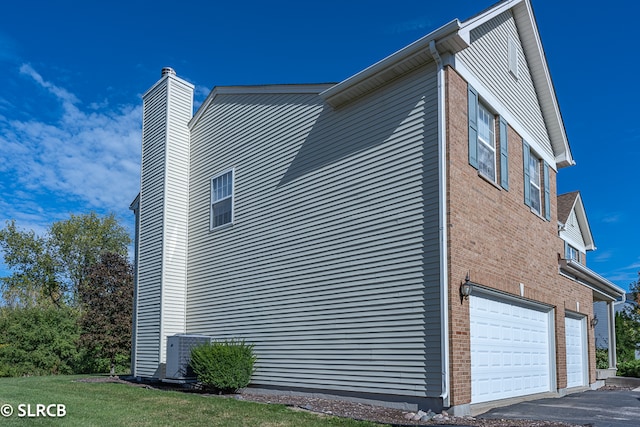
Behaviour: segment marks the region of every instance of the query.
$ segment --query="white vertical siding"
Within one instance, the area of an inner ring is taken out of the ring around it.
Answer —
[[[456,55],[456,61],[461,61],[504,106],[516,119],[519,123],[536,141],[529,141],[554,159],[550,140],[526,58],[523,51],[514,18],[510,9],[471,31],[471,46]],[[518,63],[518,75],[516,79],[509,71],[509,39],[514,41],[517,49]]]
[[[439,297],[427,302],[432,288],[438,289],[437,200],[437,196],[436,75],[434,66],[412,74],[348,106],[335,111],[324,105],[318,95],[292,94],[218,95],[192,129],[188,266],[187,333],[242,338],[256,344],[259,361],[253,384],[425,397],[435,394],[440,387],[439,332]],[[235,172],[235,220],[233,226],[209,232],[209,183],[212,176],[233,167]],[[437,359],[428,359],[429,348],[436,348]],[[435,370],[435,386],[426,378]]]
[[[189,147],[189,131],[187,126],[192,114],[192,86],[173,76],[166,76],[144,95],[141,190],[140,197],[140,223],[137,292],[137,300],[134,374],[139,376],[156,377],[161,374],[158,368],[165,359],[166,336],[185,332],[186,256],[187,233]]]

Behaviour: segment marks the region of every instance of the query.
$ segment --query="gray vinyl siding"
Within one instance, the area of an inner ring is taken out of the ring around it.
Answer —
[[[532,136],[543,150],[550,156],[554,158],[549,135],[542,114],[541,109],[527,62],[521,44],[516,25],[510,9],[471,31],[471,46],[456,55],[456,60],[462,61],[466,67],[474,73],[481,82],[515,117],[518,121]],[[519,74],[517,80],[509,71],[509,40],[510,36],[515,40],[518,48],[518,62]]]
[[[165,141],[166,133],[166,98],[167,84],[166,80],[154,88],[144,99],[143,115],[142,167],[141,180],[139,245],[138,262],[136,334],[135,340],[136,354],[134,375],[151,377],[155,375],[159,363],[160,341],[161,306],[162,254],[163,230]]]
[[[439,294],[426,287],[438,287],[437,110],[436,67],[420,70],[336,111],[330,108],[315,94],[258,94],[218,95],[192,128],[188,261],[187,332],[223,338],[243,338],[257,346],[258,362],[253,384],[260,385],[416,396],[437,395],[440,385],[440,342],[439,295],[434,302],[424,299]],[[217,174],[233,167],[235,192],[234,225],[209,232],[210,179]],[[436,384],[427,383],[428,373],[435,372]]]

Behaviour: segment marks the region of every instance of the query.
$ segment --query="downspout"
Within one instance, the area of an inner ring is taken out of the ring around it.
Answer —
[[[449,333],[448,310],[448,283],[447,252],[447,230],[446,226],[447,220],[446,193],[446,150],[445,91],[443,62],[436,48],[435,40],[431,40],[429,44],[430,52],[436,62],[437,68],[438,102],[438,150],[439,172],[439,216],[440,272],[440,302],[442,333],[441,338],[441,373],[442,379],[440,396],[444,407],[450,407],[449,372]]]

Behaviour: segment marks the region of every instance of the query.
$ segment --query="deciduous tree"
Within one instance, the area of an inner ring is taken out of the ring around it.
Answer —
[[[100,216],[94,212],[88,214],[72,215],[69,219],[53,223],[44,236],[39,236],[33,231],[23,231],[18,229],[14,221],[9,221],[4,229],[0,230],[0,247],[4,255],[4,261],[13,273],[8,277],[2,278],[2,294],[5,304],[18,307],[41,306],[52,304],[59,307],[63,305],[75,306],[77,302],[77,292],[90,267],[97,262],[101,254],[109,252],[126,256],[130,238],[125,228],[120,225],[114,215]]]
[[[111,253],[103,253],[97,263],[91,266],[85,279],[80,283],[79,290],[82,312],[80,324],[81,328],[81,343],[89,352],[97,357],[109,359],[111,375],[115,374],[116,361],[119,355],[129,357],[131,340],[133,304],[133,268],[126,258],[119,254]]]
[[[27,231],[19,230],[13,220],[7,222],[6,227],[0,231],[0,247],[4,255],[4,262],[14,273],[7,277],[0,278],[0,287],[5,304],[11,307],[23,307],[46,306],[52,304],[60,306],[62,296],[56,275],[58,267],[51,253],[49,238],[37,236],[34,231]]]

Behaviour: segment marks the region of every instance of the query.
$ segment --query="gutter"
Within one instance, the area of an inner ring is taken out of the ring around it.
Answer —
[[[589,287],[615,300],[619,297],[623,297],[626,293],[622,288],[620,288],[613,283],[585,266],[574,260],[560,259],[559,261],[560,269],[575,275],[575,279],[581,279],[581,283],[583,283]]]
[[[417,68],[424,60],[425,51],[436,39],[441,44],[450,44],[449,50],[460,50],[464,47],[468,46],[468,42],[459,36],[460,22],[456,19],[435,30],[409,45],[372,65],[352,76],[320,93],[320,97],[335,109],[353,97],[358,97],[363,92],[368,92],[407,72],[408,69]]]
[[[449,372],[449,335],[448,312],[448,280],[447,257],[447,235],[446,224],[447,218],[446,195],[446,146],[445,91],[443,62],[436,47],[436,43],[433,38],[429,43],[429,50],[437,65],[438,105],[438,150],[439,172],[438,176],[439,184],[439,225],[440,279],[440,306],[442,331],[441,338],[441,373],[442,377],[440,397],[444,407],[450,407]]]

